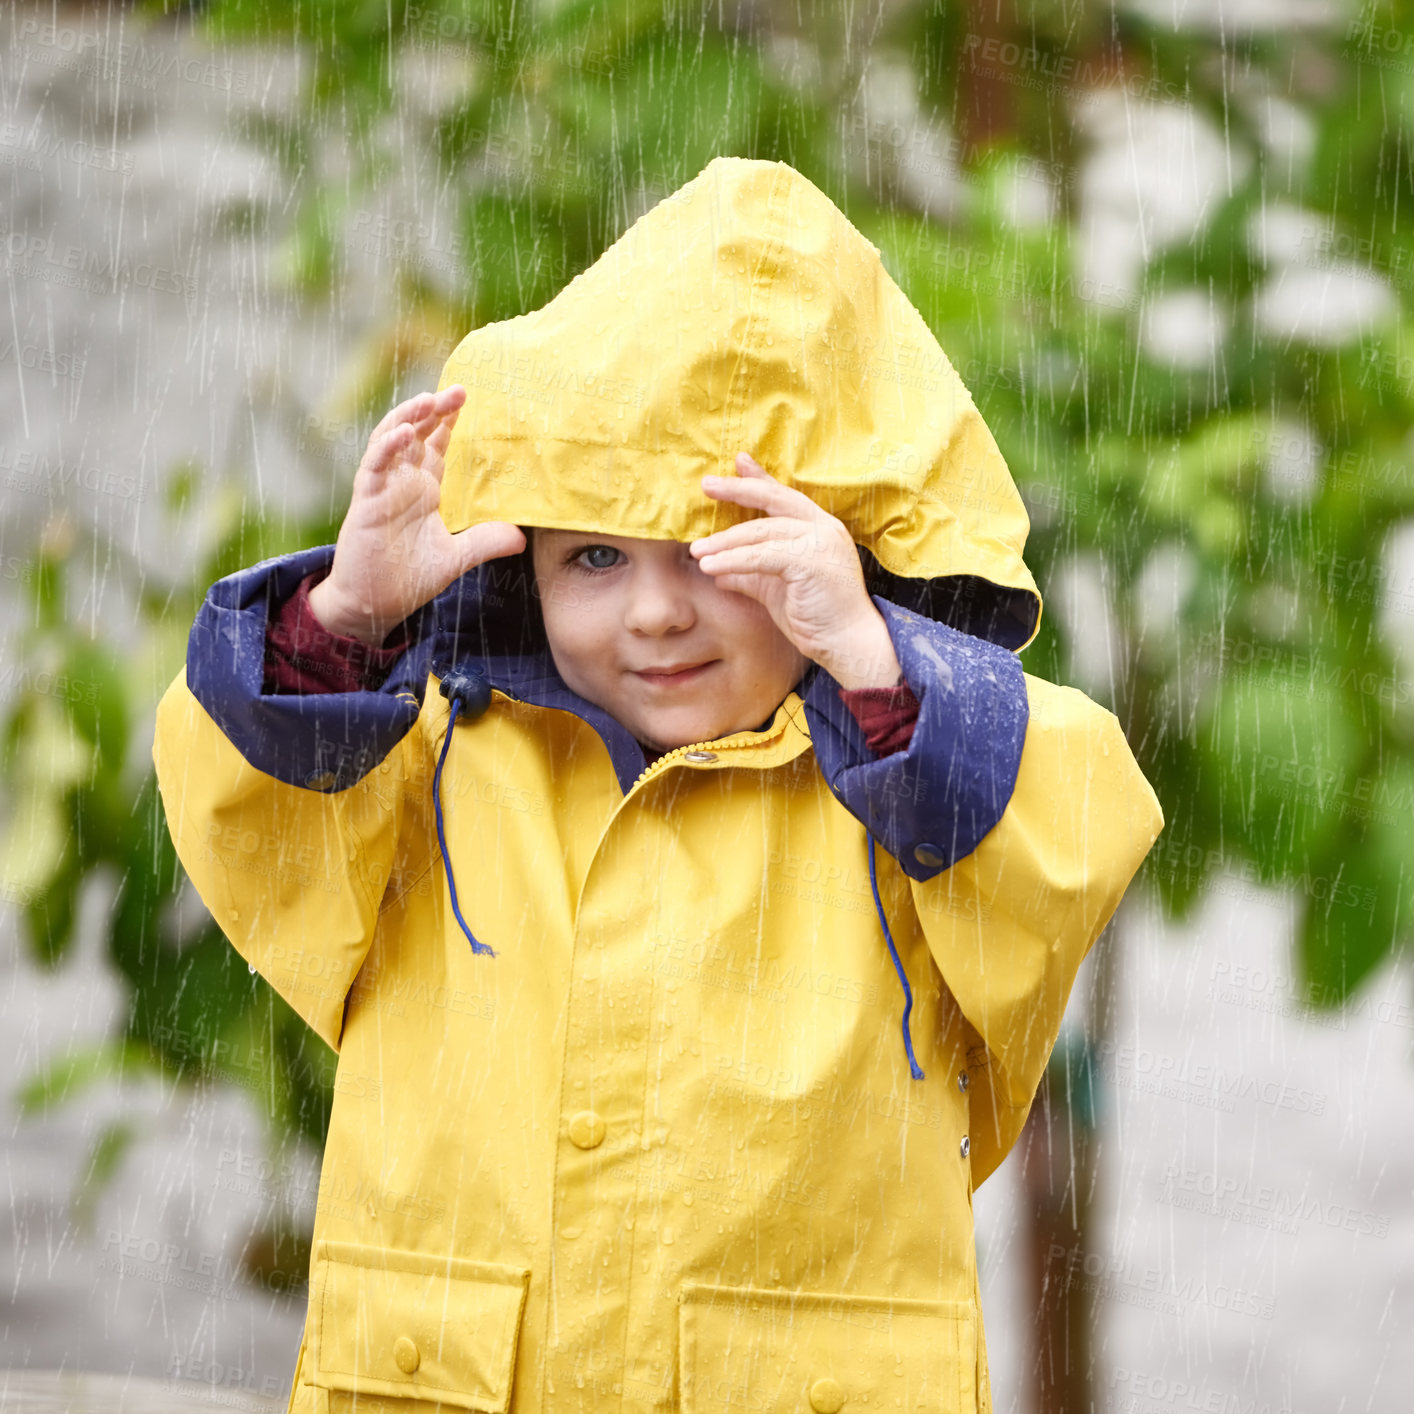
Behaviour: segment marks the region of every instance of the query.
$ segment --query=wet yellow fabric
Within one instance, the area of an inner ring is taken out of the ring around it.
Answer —
[[[822,783],[801,698],[789,694],[769,726],[661,759],[624,793],[601,735],[577,715],[495,695],[485,716],[454,728],[441,793],[461,904],[496,957],[475,956],[453,918],[432,813],[431,776],[447,732],[449,705],[430,682],[413,729],[353,787],[330,794],[281,783],[249,764],[179,678],[160,704],[155,753],[162,796],[182,864],[231,942],[339,1054],[294,1410],[672,1411],[963,1411],[989,1408],[970,1195],[1014,1143],[1054,1041],[1076,970],[1162,826],[1157,806],[1112,716],[1076,692],[1027,678],[1030,720],[1012,802],[979,849],[924,883],[878,852],[880,896],[915,996],[911,1032],[927,1080],[912,1081],[899,1044],[900,993],[870,893],[866,831]],[[684,539],[726,522],[695,482],[743,449],[842,517],[888,571],[915,578],[967,573],[1034,595],[1020,556],[1026,521],[1005,468],[966,394],[871,249],[812,186],[779,164],[721,162],[646,217],[543,311],[470,335],[446,370],[470,389],[444,486],[444,515],[454,527],[478,517]]]
[[[642,216],[616,244],[541,310],[470,332],[446,364],[441,386],[460,381],[470,392],[448,453],[441,508],[451,530],[485,519],[687,541],[745,518],[740,508],[704,498],[698,484],[705,473],[729,475],[741,449],[842,520],[885,569],[913,580],[967,574],[1020,591],[1034,602],[1030,639],[1040,604],[1021,553],[1028,528],[1024,507],[991,435],[930,329],[881,264],[878,252],[820,191],[785,164],[720,158],[692,182]]]

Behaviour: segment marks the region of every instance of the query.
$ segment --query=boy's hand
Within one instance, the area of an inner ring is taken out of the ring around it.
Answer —
[[[423,393],[398,405],[375,427],[355,477],[350,506],[339,532],[330,574],[310,591],[310,609],[327,630],[377,646],[407,617],[473,567],[491,558],[518,553],[526,544],[520,528],[507,522],[483,522],[451,535],[438,513],[445,452],[466,391],[458,384],[437,393]]]
[[[737,478],[704,476],[701,484],[706,495],[764,511],[764,516],[693,541],[689,548],[704,572],[714,577],[722,587],[760,601],[783,634],[806,656],[820,665],[845,688],[892,687],[900,681],[901,671],[885,622],[868,595],[855,545],[846,526],[803,494],[778,482],[744,452],[736,458]]]

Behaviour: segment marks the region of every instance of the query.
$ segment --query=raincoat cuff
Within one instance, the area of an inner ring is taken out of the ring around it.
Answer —
[[[250,765],[284,783],[325,792],[339,791],[355,784],[393,749],[418,718],[429,669],[432,611],[429,604],[406,620],[408,648],[393,666],[380,689],[313,695],[266,694],[263,690],[267,624],[272,612],[293,594],[306,575],[326,570],[334,558],[332,545],[272,559],[218,581],[209,591],[196,617],[188,642],[187,683],[193,695]]]
[[[803,698],[818,762],[830,789],[913,879],[927,881],[973,852],[1002,817],[1015,786],[1029,716],[1023,669],[1012,652],[875,597],[874,602],[885,620],[906,681],[920,701],[918,719],[908,747],[876,761],[869,751],[862,730],[838,695],[838,683],[821,669]]]

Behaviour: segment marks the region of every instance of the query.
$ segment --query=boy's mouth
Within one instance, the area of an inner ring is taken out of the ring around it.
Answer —
[[[705,660],[700,662],[669,665],[652,669],[636,670],[634,674],[646,682],[657,685],[673,685],[686,684],[696,680],[718,660]]]

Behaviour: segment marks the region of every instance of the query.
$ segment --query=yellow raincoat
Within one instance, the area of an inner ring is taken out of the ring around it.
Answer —
[[[186,671],[160,703],[155,753],[162,796],[181,861],[231,942],[340,1055],[316,1219],[309,1308],[291,1409],[550,1411],[967,1411],[989,1408],[970,1195],[1015,1142],[1053,1044],[1076,970],[1162,826],[1159,811],[1113,716],[1074,691],[1024,676],[1013,653],[1033,635],[1040,605],[1021,558],[1026,516],[991,437],[937,344],[866,242],[820,192],[785,165],[721,159],[653,210],[543,310],[471,333],[446,367],[470,392],[449,453],[442,512],[452,529],[485,519],[687,541],[747,514],[703,495],[698,480],[746,451],[850,525],[921,713],[909,748],[875,762],[828,676],[813,668],[764,725],[666,755],[651,767],[626,729],[564,687],[537,633],[523,557],[481,566],[411,619],[410,648],[381,691],[306,697],[260,692],[266,613],[333,553],[328,547],[262,565],[215,585],[193,631]],[[924,1079],[913,1079],[900,1032],[904,979],[913,987],[908,1030]]]

